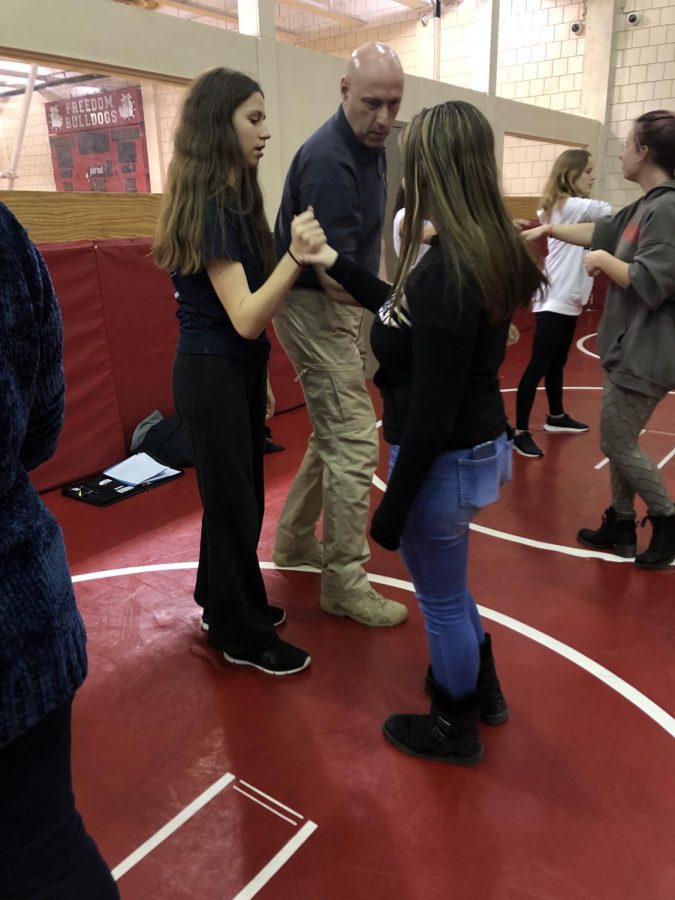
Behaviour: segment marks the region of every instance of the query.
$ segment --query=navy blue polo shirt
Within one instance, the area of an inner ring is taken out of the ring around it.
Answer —
[[[253,340],[245,339],[238,334],[217,295],[204,268],[195,273],[185,275],[177,271],[171,273],[178,305],[179,335],[178,352],[225,355],[250,364],[265,362],[269,356],[270,344],[265,331]],[[248,228],[247,217],[225,210],[220,214],[216,202],[212,199],[206,207],[203,246],[204,260],[225,259],[241,262],[251,293],[259,289],[265,280],[263,267]]]
[[[367,147],[357,139],[340,105],[336,114],[308,138],[295,155],[287,175],[275,227],[275,240],[279,259],[289,247],[291,236],[290,225],[293,217],[312,205],[316,215],[327,236],[328,243],[340,253],[363,266],[374,275],[378,273],[386,200],[386,161],[383,149]],[[312,267],[306,267],[300,274],[295,286],[317,288],[321,287]]]

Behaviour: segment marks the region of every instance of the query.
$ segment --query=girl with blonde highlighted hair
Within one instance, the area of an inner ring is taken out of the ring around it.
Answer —
[[[425,681],[432,705],[428,715],[393,714],[384,723],[384,736],[399,750],[418,757],[462,765],[476,764],[484,754],[477,721],[498,725],[508,718],[508,708],[498,680],[489,635],[485,634],[467,579],[469,525],[477,511],[498,499],[501,484],[510,478],[511,451],[498,374],[505,351],[511,316],[540,288],[543,278],[514,227],[500,193],[492,130],[484,115],[470,103],[452,101],[420,112],[410,123],[402,140],[406,202],[399,263],[393,285],[383,282],[327,246],[305,260],[320,265],[362,304],[376,312],[370,340],[380,366],[375,379],[384,401],[383,432],[390,449],[389,484],[371,525],[371,537],[388,550],[399,549],[412,578],[428,635],[430,662]],[[425,256],[417,261],[426,219],[437,231]]]

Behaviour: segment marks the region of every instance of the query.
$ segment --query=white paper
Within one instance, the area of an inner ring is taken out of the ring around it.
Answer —
[[[144,452],[140,452],[104,470],[102,473],[127,485],[134,486],[152,481],[172,475],[178,474],[179,470],[173,469],[158,462]]]

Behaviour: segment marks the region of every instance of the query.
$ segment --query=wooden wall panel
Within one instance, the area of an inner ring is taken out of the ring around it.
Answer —
[[[539,197],[525,196],[510,196],[505,198],[505,202],[508,210],[513,218],[536,219],[536,213],[539,203]]]
[[[159,194],[91,193],[73,193],[26,191],[0,191],[0,201],[11,209],[29,233],[32,240],[37,243],[123,238],[146,237],[153,235],[161,197]]]
[[[25,191],[0,191],[0,200],[12,210],[35,242],[57,242],[114,238],[152,237],[161,198],[160,194],[126,194],[120,193],[102,194]],[[506,197],[506,205],[513,218],[535,219],[538,197]],[[268,210],[268,219],[273,220],[277,210]]]

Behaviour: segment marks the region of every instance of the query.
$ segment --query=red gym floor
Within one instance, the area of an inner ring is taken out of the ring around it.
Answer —
[[[274,437],[288,449],[267,457],[267,514],[260,550],[271,600],[288,610],[282,636],[311,650],[313,664],[307,672],[283,679],[228,665],[207,647],[191,595],[198,546],[200,513],[194,474],[108,509],[97,509],[50,494],[47,499],[64,528],[80,606],[89,634],[90,676],[76,699],[74,730],[74,765],[79,806],[117,878],[124,900],[263,898],[274,900],[384,900],[663,900],[675,896],[675,793],[672,646],[675,627],[675,569],[654,573],[578,547],[573,537],[580,526],[596,526],[608,501],[608,473],[597,444],[601,378],[592,335],[572,351],[567,376],[567,411],[594,426],[588,435],[551,435],[537,429],[545,413],[544,394],[538,396],[532,425],[546,456],[542,461],[515,457],[514,474],[499,503],[483,512],[472,535],[471,582],[492,637],[512,717],[502,728],[484,728],[485,761],[473,770],[415,760],[396,751],[381,736],[381,722],[391,712],[424,711],[423,677],[427,661],[422,622],[400,558],[375,546],[368,569],[380,591],[409,604],[409,622],[392,630],[373,630],[319,611],[319,575],[311,571],[278,571],[270,563],[275,522],[309,430],[303,409],[273,419]],[[642,440],[675,491],[675,395],[662,403]],[[513,412],[515,386],[527,356],[531,333],[508,351],[503,377],[507,408]],[[595,333],[598,317],[591,311],[580,318],[578,339]]]

